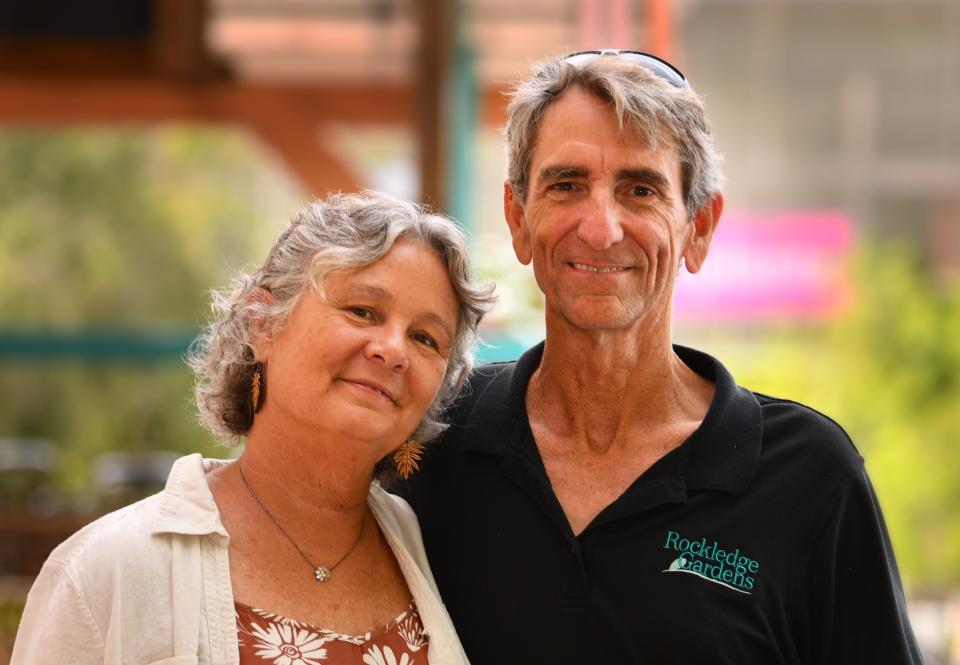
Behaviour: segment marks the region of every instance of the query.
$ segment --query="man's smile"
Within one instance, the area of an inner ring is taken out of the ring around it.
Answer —
[[[605,266],[598,266],[585,263],[573,262],[567,262],[567,265],[578,271],[593,273],[607,273],[624,272],[631,269],[629,267],[617,265]]]

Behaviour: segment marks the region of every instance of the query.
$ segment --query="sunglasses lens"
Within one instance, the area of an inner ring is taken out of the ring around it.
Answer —
[[[686,87],[686,80],[680,73],[668,65],[656,59],[643,54],[633,53],[622,53],[621,56],[632,62],[642,66],[666,80],[676,87]]]
[[[594,60],[602,54],[598,51],[590,51],[586,52],[575,53],[565,57],[564,60],[575,67],[579,68]]]
[[[645,68],[668,82],[675,87],[682,88],[689,86],[686,80],[681,73],[670,65],[654,57],[644,53],[632,51],[587,51],[570,54],[564,60],[575,67],[582,67],[599,57],[610,56],[619,57]]]

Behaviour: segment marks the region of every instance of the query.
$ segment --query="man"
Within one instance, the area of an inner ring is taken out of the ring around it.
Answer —
[[[607,51],[572,55],[549,62],[518,87],[508,110],[509,176],[504,188],[504,210],[518,260],[532,268],[545,298],[546,340],[514,362],[479,368],[451,413],[451,426],[404,491],[418,513],[433,573],[469,656],[477,663],[920,663],[888,537],[860,456],[840,426],[807,407],[740,389],[717,359],[671,343],[671,303],[677,272],[701,269],[723,209],[717,156],[699,98],[675,68],[643,53]]]

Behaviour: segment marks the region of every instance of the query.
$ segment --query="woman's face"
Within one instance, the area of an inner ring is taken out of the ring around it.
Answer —
[[[267,364],[267,397],[256,419],[290,429],[370,441],[379,457],[396,448],[413,433],[440,388],[454,338],[460,308],[443,263],[433,249],[412,240],[400,239],[380,261],[359,269],[329,273],[323,282],[324,298],[311,289],[302,295],[284,326],[257,345],[259,359]]]

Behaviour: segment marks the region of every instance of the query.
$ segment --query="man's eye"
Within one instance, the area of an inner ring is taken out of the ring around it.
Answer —
[[[653,190],[647,187],[638,185],[638,186],[632,186],[630,192],[632,196],[641,197],[645,197],[650,196],[654,194]]]
[[[571,182],[558,182],[551,185],[550,187],[553,191],[566,192],[570,192],[574,191],[575,187],[575,183]]]

